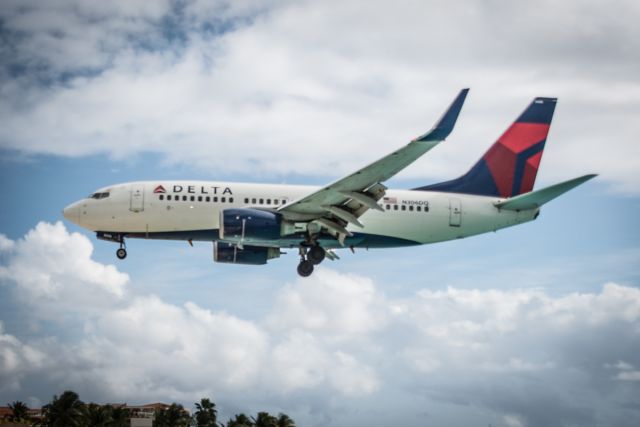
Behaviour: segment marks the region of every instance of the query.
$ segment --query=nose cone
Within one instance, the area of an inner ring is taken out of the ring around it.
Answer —
[[[80,223],[80,206],[79,202],[76,202],[72,204],[63,209],[63,216],[69,221],[75,224],[79,225]]]

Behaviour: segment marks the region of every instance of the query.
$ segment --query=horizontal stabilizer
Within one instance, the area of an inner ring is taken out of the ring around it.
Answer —
[[[495,206],[501,209],[511,210],[515,211],[526,210],[537,208],[552,200],[570,190],[597,176],[596,174],[590,174],[544,188],[540,190],[534,191],[517,196],[501,202],[495,203]]]

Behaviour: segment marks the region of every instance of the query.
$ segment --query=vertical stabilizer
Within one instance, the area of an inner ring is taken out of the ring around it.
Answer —
[[[436,191],[493,196],[506,198],[529,192],[533,189],[557,100],[553,98],[537,97],[527,108],[491,147],[483,156],[465,175],[453,180],[418,188],[414,190]]]

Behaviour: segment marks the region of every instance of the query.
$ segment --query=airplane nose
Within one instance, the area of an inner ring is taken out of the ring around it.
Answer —
[[[79,224],[80,220],[80,207],[78,203],[77,202],[68,206],[63,209],[63,216],[69,221],[75,224]]]

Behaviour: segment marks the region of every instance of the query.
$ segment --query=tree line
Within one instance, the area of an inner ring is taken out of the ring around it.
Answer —
[[[43,406],[41,419],[37,420],[30,417],[29,413],[30,409],[22,401],[16,401],[8,405],[12,412],[6,421],[41,427],[129,427],[131,417],[136,415],[129,408],[109,405],[87,404],[80,400],[78,394],[72,391],[66,391],[59,396],[54,396],[51,402]],[[214,402],[206,397],[194,404],[196,409],[192,415],[180,404],[174,403],[163,409],[156,410],[153,422],[153,427],[295,427],[295,421],[284,413],[280,413],[276,416],[265,412],[260,412],[255,416],[249,416],[243,413],[237,414],[225,423],[218,420],[218,411]]]

